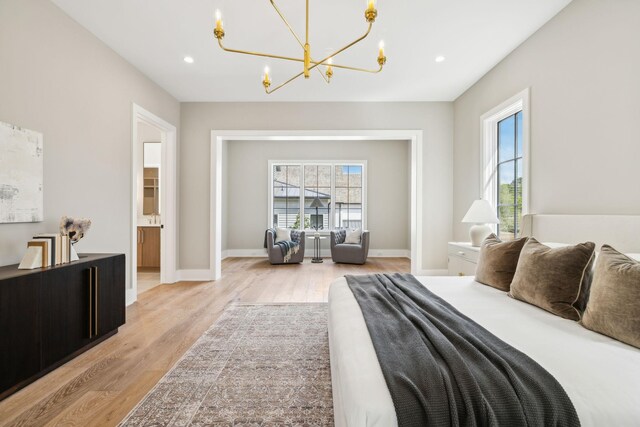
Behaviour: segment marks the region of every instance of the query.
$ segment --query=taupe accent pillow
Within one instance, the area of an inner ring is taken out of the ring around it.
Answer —
[[[477,265],[475,280],[479,282],[507,292],[509,291],[517,266],[521,251],[527,240],[526,237],[511,241],[503,242],[494,234],[490,234],[482,243]]]
[[[607,245],[603,245],[597,262],[589,299],[581,324],[588,329],[601,333],[638,348],[640,348],[640,263]]]
[[[520,300],[535,305],[561,317],[579,321],[582,309],[586,301],[591,280],[591,272],[595,250],[595,245],[592,241],[572,246],[552,248],[542,244],[534,238],[529,238],[522,249],[513,281],[508,295]]]

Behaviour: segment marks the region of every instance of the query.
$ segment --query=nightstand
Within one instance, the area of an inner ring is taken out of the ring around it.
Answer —
[[[451,276],[474,276],[480,251],[480,248],[471,246],[471,243],[463,242],[448,242],[448,274]]]

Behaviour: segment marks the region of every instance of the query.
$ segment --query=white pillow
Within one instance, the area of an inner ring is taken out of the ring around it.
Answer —
[[[349,244],[360,244],[361,240],[361,236],[362,232],[361,229],[354,229],[352,230],[348,230],[346,231],[346,235],[344,243]]]
[[[275,241],[276,243],[284,241],[291,241],[291,230],[287,228],[276,228],[276,236]]]

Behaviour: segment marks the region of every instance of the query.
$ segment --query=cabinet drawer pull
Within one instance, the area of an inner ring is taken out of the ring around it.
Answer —
[[[89,322],[88,326],[89,328],[89,339],[93,339],[93,282],[93,269],[90,267],[88,271],[89,273],[89,314],[88,318]]]
[[[99,332],[98,324],[99,308],[99,298],[98,293],[99,291],[98,266],[93,267],[94,273],[94,284],[95,288],[94,293],[94,335],[97,336]]]
[[[140,229],[141,233],[141,242],[139,243],[144,244],[144,229]]]

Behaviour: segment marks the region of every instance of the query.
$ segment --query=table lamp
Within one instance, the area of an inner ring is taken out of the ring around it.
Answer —
[[[471,228],[469,232],[472,246],[479,247],[485,238],[492,233],[492,229],[488,224],[499,224],[499,220],[493,207],[489,203],[488,201],[480,199],[482,200],[475,200],[462,220],[461,223],[470,223],[474,224]]]

